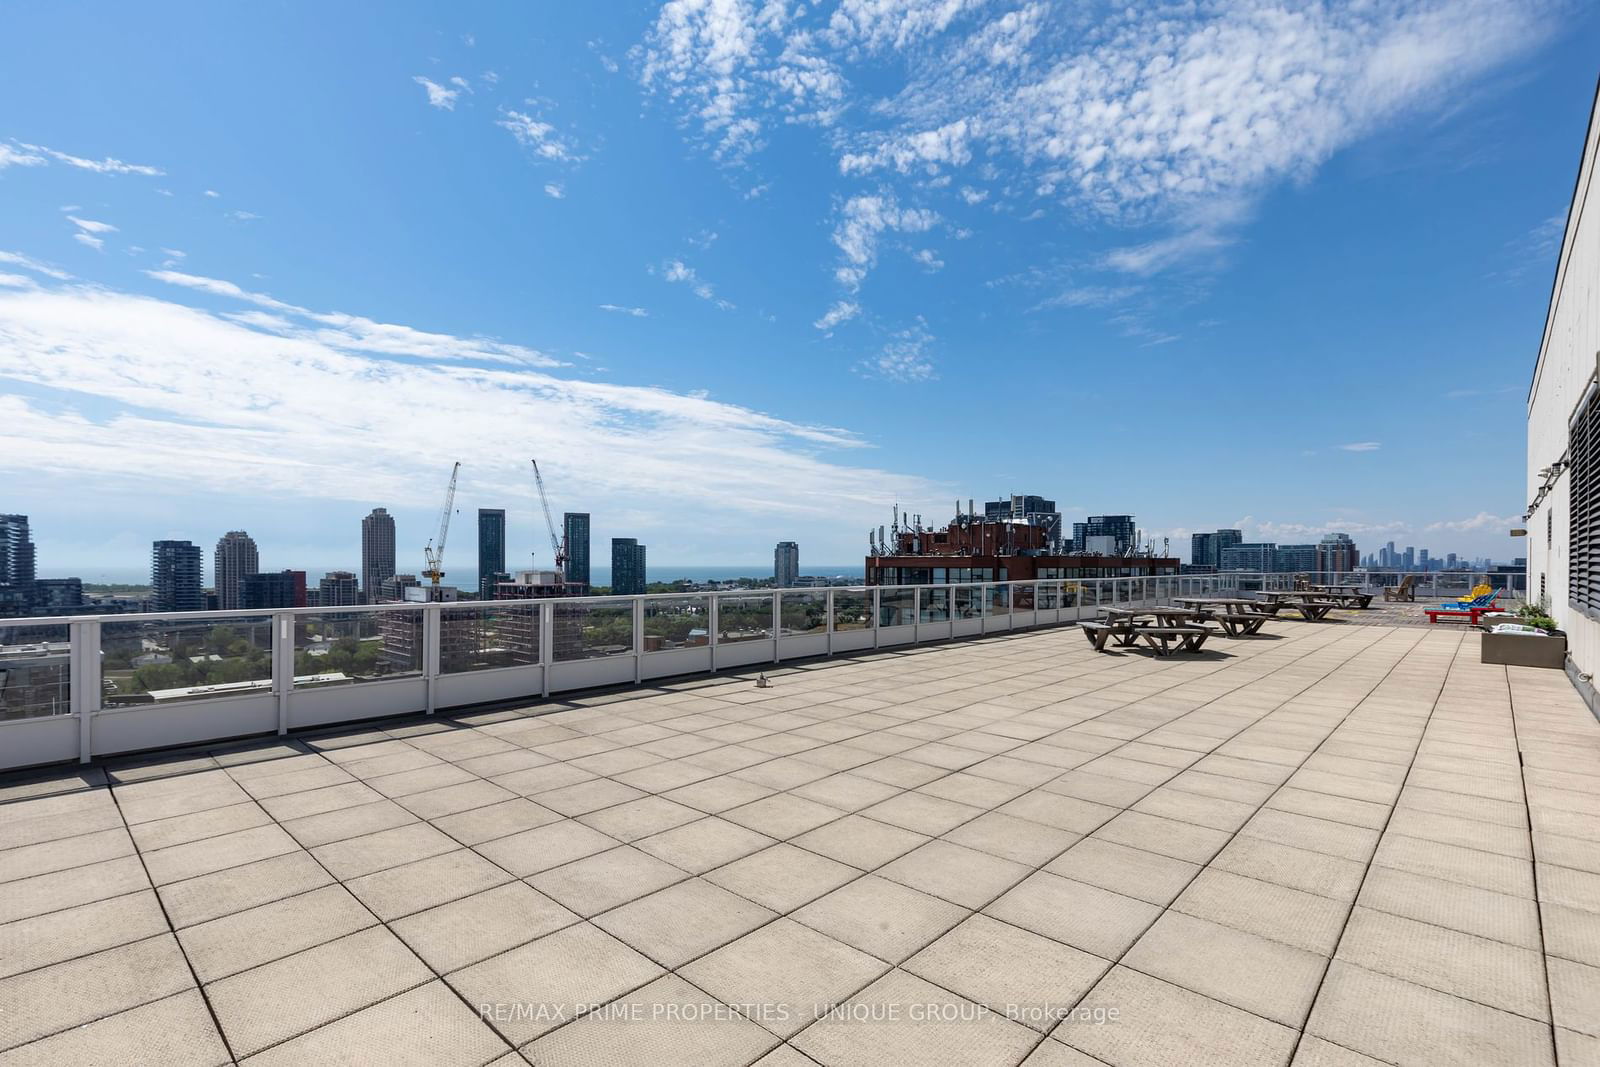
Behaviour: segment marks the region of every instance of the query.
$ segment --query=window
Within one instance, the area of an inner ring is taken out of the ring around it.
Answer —
[[[1600,401],[1595,383],[1591,383],[1569,425],[1569,445],[1568,450],[1570,503],[1569,526],[1569,603],[1589,616],[1600,616]]]

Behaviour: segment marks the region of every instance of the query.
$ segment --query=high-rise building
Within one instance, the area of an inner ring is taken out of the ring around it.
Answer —
[[[323,576],[319,584],[319,606],[323,608],[349,606],[361,604],[361,596],[354,573],[342,571],[330,571]]]
[[[0,616],[28,614],[35,596],[35,548],[31,538],[28,516],[19,514],[0,514]]]
[[[1223,548],[1219,555],[1219,571],[1271,572],[1277,568],[1277,545],[1273,543],[1241,543]]]
[[[1121,555],[1129,553],[1135,546],[1137,532],[1134,517],[1130,515],[1090,516],[1087,521],[1073,524],[1072,551],[1076,553],[1097,552],[1109,555]]]
[[[1191,564],[1216,568],[1220,566],[1221,552],[1227,548],[1242,544],[1242,531],[1235,529],[1219,529],[1209,533],[1196,533],[1191,536]]]
[[[305,573],[285,570],[280,572],[254,573],[246,575],[241,582],[239,607],[245,609],[271,609],[304,606]],[[299,603],[297,604],[297,585]]]
[[[1407,571],[1414,570],[1416,565],[1416,549],[1412,546],[1407,546],[1404,551],[1402,559],[1402,565]]]
[[[375,601],[380,583],[396,573],[396,539],[394,518],[383,508],[375,508],[362,521],[361,552],[361,594],[369,602]]]
[[[1297,545],[1279,545],[1274,552],[1272,570],[1280,572],[1309,573],[1318,570],[1318,546],[1314,544],[1299,544]]]
[[[151,606],[153,611],[163,612],[204,610],[205,602],[202,587],[202,562],[201,549],[189,541],[161,540],[153,542],[152,553]]]
[[[789,541],[777,542],[774,557],[774,571],[775,585],[780,589],[794,588],[799,576],[799,550],[797,542]]]
[[[1323,537],[1317,547],[1317,559],[1315,570],[1327,573],[1342,573],[1355,570],[1359,562],[1359,552],[1353,540],[1346,533],[1334,532]]]
[[[588,586],[590,582],[590,538],[591,522],[589,513],[566,512],[563,516],[563,534],[566,548],[565,579],[567,583]]]
[[[498,577],[506,571],[506,513],[504,509],[479,508],[477,513],[478,523],[478,564],[479,596],[483,599],[494,598]]]
[[[646,546],[638,543],[635,538],[613,538],[611,542],[612,548],[612,591],[617,594],[632,595],[643,594],[647,588]]]
[[[217,596],[219,610],[233,610],[242,607],[241,600],[242,583],[245,577],[259,572],[259,556],[256,543],[245,531],[235,530],[227,533],[217,541],[214,556],[213,581]]]

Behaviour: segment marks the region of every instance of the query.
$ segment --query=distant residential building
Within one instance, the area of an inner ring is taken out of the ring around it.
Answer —
[[[1207,533],[1197,533],[1191,536],[1191,565],[1209,567],[1214,571],[1221,567],[1221,554],[1225,549],[1243,544],[1242,533],[1239,529],[1220,529]]]
[[[303,607],[305,587],[305,573],[286,570],[279,572],[255,573],[246,575],[241,582],[239,607],[245,609],[271,609],[296,607],[297,593]]]
[[[27,515],[18,514],[0,514],[0,616],[27,614],[33,604],[36,558]]]
[[[1274,552],[1272,570],[1280,572],[1310,573],[1318,570],[1318,546],[1314,544],[1298,544],[1296,545],[1279,545]]]
[[[1412,546],[1407,546],[1403,554],[1402,566],[1407,570],[1414,570],[1416,566],[1416,549]]]
[[[1046,531],[1046,547],[1057,548],[1062,537],[1062,517],[1054,501],[1033,494],[1014,494],[1009,497],[994,501],[986,501],[984,505],[984,519],[991,521],[1010,520],[1040,527]]]
[[[324,575],[319,584],[319,601],[318,606],[323,608],[351,606],[361,604],[361,597],[356,577],[353,573],[344,571],[333,571]]]
[[[75,577],[36,579],[34,583],[33,610],[34,614],[46,616],[69,614],[84,607],[85,603],[81,579]]]
[[[172,540],[160,540],[152,543],[151,610],[159,612],[188,611],[203,610],[205,605],[202,587],[202,563],[200,547],[188,541]]]
[[[370,602],[375,599],[379,584],[396,573],[396,536],[394,519],[385,508],[378,507],[373,509],[362,521],[361,548],[362,553],[360,590],[363,597]]]
[[[1276,570],[1277,558],[1277,545],[1273,543],[1240,543],[1221,550],[1219,560],[1218,571],[1270,572]]]
[[[774,573],[775,585],[779,588],[794,588],[799,574],[799,548],[797,542],[783,541],[776,544],[774,556]]]
[[[478,523],[478,557],[479,597],[485,599],[492,598],[499,576],[506,572],[506,513],[504,509],[479,508],[477,513]]]
[[[633,538],[613,538],[611,542],[612,550],[612,576],[611,586],[613,593],[628,595],[644,594],[647,586],[646,547]]]
[[[217,594],[219,610],[233,610],[241,607],[242,584],[245,576],[259,572],[259,557],[257,545],[245,531],[235,530],[227,533],[218,540],[214,554],[213,584]]]
[[[1353,540],[1346,533],[1336,532],[1324,536],[1317,546],[1317,559],[1315,570],[1327,573],[1341,573],[1356,570],[1359,562],[1359,552]]]
[[[1136,544],[1137,530],[1133,515],[1090,516],[1086,521],[1073,524],[1072,551],[1076,553],[1096,553],[1110,555],[1121,555],[1132,551]]]
[[[397,602],[407,600],[405,592],[408,588],[419,586],[420,582],[416,574],[397,574],[383,580],[378,587],[376,602]]]
[[[566,582],[590,586],[591,534],[591,517],[589,513],[566,512],[563,516],[563,534],[566,551],[566,558],[564,570]]]

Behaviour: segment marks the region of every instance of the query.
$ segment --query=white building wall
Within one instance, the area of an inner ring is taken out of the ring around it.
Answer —
[[[1600,144],[1600,124],[1593,110],[1567,224],[1528,405],[1527,501],[1533,503],[1546,481],[1538,472],[1566,458],[1569,420],[1595,375],[1600,357],[1600,186],[1596,182],[1596,159]],[[1580,674],[1593,675],[1600,667],[1600,622],[1570,609],[1567,596],[1569,545],[1569,477],[1564,469],[1540,503],[1527,518],[1528,596],[1537,600],[1542,590],[1559,625],[1568,633],[1571,663]]]

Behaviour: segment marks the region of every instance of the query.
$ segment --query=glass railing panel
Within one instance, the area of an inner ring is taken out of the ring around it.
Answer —
[[[827,594],[823,592],[785,592],[782,596],[780,606],[780,634],[785,636],[792,635],[805,635],[825,633],[827,628]]]
[[[1011,590],[1013,608],[1017,611],[1035,611],[1036,593],[1036,586],[1032,584],[1012,585]]]
[[[643,636],[643,650],[647,653],[705,646],[709,644],[710,622],[710,597],[698,596],[645,600],[644,605]]]
[[[947,587],[930,587],[920,590],[921,602],[919,616],[919,621],[923,623],[941,623],[950,620],[950,598],[951,590]]]
[[[552,656],[555,661],[562,662],[627,655],[633,653],[633,602],[629,600],[586,601],[558,601],[553,606]]]
[[[728,644],[756,640],[772,639],[773,609],[773,595],[767,594],[747,596],[723,596],[718,598],[718,644]]]
[[[966,620],[981,618],[982,610],[982,588],[977,586],[952,586],[953,619]]]
[[[538,604],[485,601],[441,606],[440,613],[440,673],[456,673],[505,667],[536,665],[539,661],[540,637],[540,618]]]
[[[1011,589],[1006,586],[991,586],[987,588],[986,605],[986,613],[991,616],[1007,616],[1010,612]]]
[[[884,627],[906,625],[911,625],[915,620],[915,590],[910,588],[885,588],[880,591],[879,616],[879,624]]]
[[[270,616],[186,620],[118,621],[101,624],[102,707],[106,708],[207,699],[272,690],[272,620]]]
[[[1037,604],[1038,610],[1055,610],[1061,606],[1062,583],[1054,581],[1048,581],[1037,584]]]
[[[840,588],[835,590],[833,596],[833,628],[837,632],[872,629],[872,595],[870,590]]]
[[[300,689],[420,675],[422,671],[424,635],[423,608],[413,608],[360,612],[334,611],[294,615],[294,688]]]
[[[70,667],[70,628],[66,625],[23,625],[0,627],[0,722],[71,714]]]

